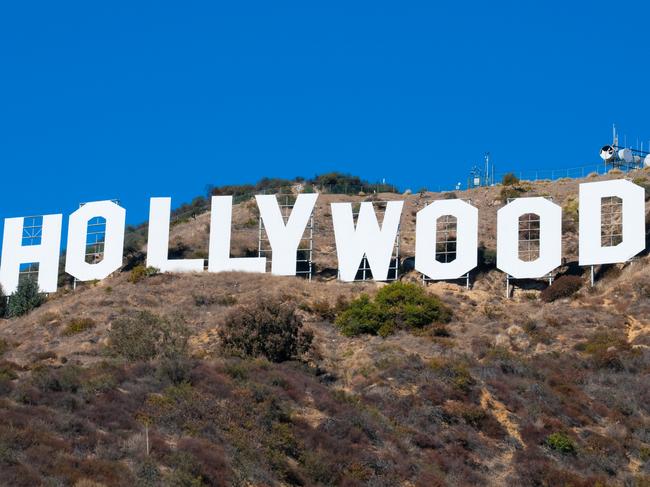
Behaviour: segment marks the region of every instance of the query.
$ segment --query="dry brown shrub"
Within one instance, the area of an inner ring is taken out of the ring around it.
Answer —
[[[191,438],[187,437],[182,439],[178,443],[178,449],[192,455],[194,462],[194,473],[198,475],[205,484],[216,487],[231,485],[231,470],[222,447],[211,442],[197,438]]]
[[[583,285],[583,279],[578,276],[566,275],[558,278],[552,284],[542,291],[540,298],[546,302],[551,302],[561,298],[566,298],[571,296],[577,292]]]
[[[298,358],[309,350],[313,337],[312,332],[303,330],[302,320],[296,312],[296,308],[293,304],[266,298],[256,303],[236,308],[226,315],[223,326],[219,331],[219,336],[225,349],[235,354],[245,357],[256,357],[263,356],[274,362],[280,362]]]

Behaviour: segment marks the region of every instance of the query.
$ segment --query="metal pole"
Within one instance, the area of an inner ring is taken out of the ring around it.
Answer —
[[[400,248],[400,236],[401,232],[398,224],[397,237],[396,235],[395,256],[395,280],[399,280],[399,270]]]
[[[594,286],[595,278],[594,268],[593,264],[590,268],[590,284],[592,288]]]
[[[260,215],[258,222],[258,257],[262,257],[262,238],[263,226],[261,217]]]
[[[314,225],[314,216],[313,211],[310,218],[310,226],[309,249],[309,281],[313,280],[312,279],[313,267],[313,247]]]

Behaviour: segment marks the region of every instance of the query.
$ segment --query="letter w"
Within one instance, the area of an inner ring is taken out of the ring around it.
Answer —
[[[388,201],[381,228],[371,202],[362,202],[355,229],[351,203],[332,203],[331,207],[339,267],[340,280],[350,282],[354,280],[364,255],[367,259],[374,279],[379,281],[388,279],[388,272],[399,225],[403,205],[402,201]]]

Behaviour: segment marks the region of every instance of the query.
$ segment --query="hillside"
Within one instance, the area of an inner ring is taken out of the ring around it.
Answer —
[[[393,288],[383,283],[339,283],[331,276],[337,262],[329,208],[330,202],[405,199],[402,221],[401,258],[413,257],[416,211],[427,202],[453,195],[429,192],[405,195],[391,193],[357,196],[322,194],[316,206],[315,280],[238,273],[156,274],[136,279],[130,268],[98,283],[81,284],[74,293],[66,288],[26,315],[0,321],[0,485],[120,486],[124,485],[225,486],[343,485],[348,486],[532,486],[650,486],[650,256],[645,254],[626,264],[600,269],[597,284],[551,302],[542,300],[538,289],[519,289],[506,300],[504,276],[485,258],[471,290],[448,282],[427,283],[420,301],[452,315],[414,326],[410,315],[382,335],[363,333],[351,336],[341,333],[342,315],[356,309],[351,302],[364,293],[372,298]],[[283,361],[237,354],[223,344],[228,325],[241,317],[262,323],[276,307],[285,310],[313,336],[310,349]],[[574,211],[580,180],[517,184],[519,195],[546,195],[565,208],[563,273],[576,271],[577,223]],[[207,257],[208,212],[179,220],[172,226],[170,244],[177,257]],[[501,186],[456,192],[453,196],[469,200],[480,210],[480,241],[488,254],[495,249],[496,212],[502,205]],[[246,199],[234,207],[233,256],[244,256],[257,251],[258,229],[254,202]],[[379,297],[362,310],[375,320]],[[401,280],[421,284],[417,273],[405,271]],[[628,176],[643,184],[650,176],[641,170]],[[585,179],[591,181],[623,177],[616,173]],[[144,340],[158,326],[162,336]],[[132,325],[127,335],[116,334]]]
[[[336,254],[331,218],[330,204],[336,202],[390,201],[397,200],[404,201],[401,223],[401,244],[400,253],[403,258],[413,257],[415,242],[415,219],[417,211],[432,201],[456,197],[467,200],[480,211],[479,226],[479,243],[488,249],[496,249],[496,211],[503,206],[502,193],[503,186],[499,185],[492,187],[482,187],[469,190],[437,193],[425,191],[416,193],[378,193],[357,195],[320,193],[314,213],[316,231],[314,238],[314,260],[317,273],[336,268]],[[523,181],[512,186],[504,195],[513,197],[524,196],[547,196],[564,208],[563,255],[569,262],[577,259],[577,209],[578,187],[580,183],[622,178],[623,174],[615,169],[606,175],[592,175],[584,179],[566,179],[531,182]],[[207,258],[210,212],[203,209],[189,218],[186,213],[173,222],[170,234],[170,248],[174,256],[190,258]],[[255,200],[251,198],[233,207],[232,256],[257,255],[258,243],[258,214]],[[628,172],[627,177],[643,185],[650,184],[650,174],[647,170]]]

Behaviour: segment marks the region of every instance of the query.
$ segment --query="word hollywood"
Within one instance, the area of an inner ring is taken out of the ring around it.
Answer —
[[[591,265],[624,262],[645,249],[645,193],[643,188],[625,179],[581,184],[579,190],[579,265]],[[497,212],[497,268],[515,278],[542,278],[561,264],[561,207],[544,197],[526,197],[513,200]],[[477,266],[478,210],[467,202],[457,199],[434,201],[417,213],[415,269],[432,279],[446,280],[459,278]],[[69,216],[65,271],[80,281],[104,279],[122,266],[126,210],[112,201],[98,201],[85,204]],[[341,281],[353,281],[365,254],[375,280],[386,280],[402,211],[403,201],[387,202],[383,223],[379,224],[371,202],[362,203],[355,225],[351,203],[331,203],[331,209]],[[9,218],[5,220],[0,269],[0,283],[5,292],[13,293],[17,288],[21,263],[39,263],[38,284],[42,292],[56,292],[62,225],[62,214],[43,216],[40,245],[25,246],[22,242],[24,218]],[[302,194],[297,197],[288,221],[284,222],[276,197],[272,195],[257,195],[256,200],[272,251],[271,273],[277,275],[296,275],[296,251],[317,199],[318,194]],[[208,272],[239,271],[265,273],[266,257],[234,258],[230,256],[232,196],[213,196],[211,202]],[[204,259],[168,259],[171,198],[157,197],[150,200],[147,264],[164,272],[204,272]],[[617,197],[622,200],[622,242],[615,246],[602,246],[600,235],[602,198]],[[518,218],[526,214],[538,214],[540,221],[540,239],[539,258],[524,262],[518,255]],[[448,263],[438,262],[435,257],[437,219],[446,215],[454,216],[457,222],[457,241],[456,258]],[[106,220],[103,259],[97,263],[85,262],[85,252],[89,220],[100,216]]]

